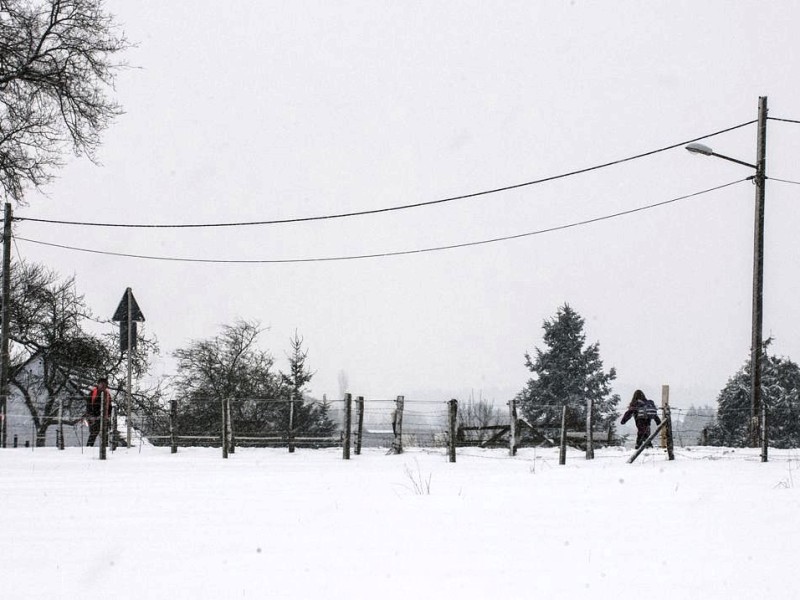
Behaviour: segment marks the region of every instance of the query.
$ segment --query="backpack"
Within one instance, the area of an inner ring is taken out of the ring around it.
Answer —
[[[636,419],[652,419],[657,417],[658,413],[655,403],[651,400],[647,399],[638,404],[636,411]]]

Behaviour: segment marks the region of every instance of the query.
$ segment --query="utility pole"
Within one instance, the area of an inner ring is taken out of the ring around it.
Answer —
[[[767,96],[759,97],[756,174],[754,179],[756,191],[755,203],[754,244],[751,359],[751,422],[750,426],[751,438],[751,447],[759,447],[763,434],[760,424],[762,406],[761,389],[761,375],[763,344],[762,335],[763,313],[763,285],[764,239],[765,191],[766,171],[766,150]]]
[[[0,447],[5,448],[7,443],[7,409],[8,405],[10,356],[9,351],[10,317],[10,291],[11,259],[12,209],[10,203],[6,203],[4,213],[3,242],[2,285],[2,324],[0,328],[0,335],[2,339],[0,343],[0,416],[2,420],[0,427]]]

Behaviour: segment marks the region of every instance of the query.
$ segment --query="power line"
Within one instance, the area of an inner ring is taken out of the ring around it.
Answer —
[[[797,124],[800,124],[800,120],[796,120],[790,119],[771,117],[767,117],[768,120],[771,120],[785,122]]]
[[[796,181],[782,179],[771,177],[766,178],[771,181],[775,181],[790,184],[800,185],[800,182]]]
[[[390,212],[435,205],[503,192],[557,180],[609,167],[649,156],[732,131],[753,124],[757,120],[752,120],[741,124],[698,137],[628,157],[582,169],[521,183],[435,200],[375,209],[316,216],[257,221],[187,224],[142,224],[97,222],[58,220],[20,216],[14,217],[14,221],[27,221],[51,224],[117,228],[148,228],[153,229],[174,228],[207,228],[274,225],[336,219]]]
[[[753,179],[752,176],[668,200],[603,216],[535,231],[471,242],[418,249],[392,252],[332,257],[297,258],[289,259],[208,259],[145,255],[96,250],[53,243],[16,236],[16,240],[62,249],[102,255],[149,260],[213,264],[278,264],[301,263],[328,262],[392,257],[426,253],[470,247],[519,239],[591,224],[659,207],[719,190]]]

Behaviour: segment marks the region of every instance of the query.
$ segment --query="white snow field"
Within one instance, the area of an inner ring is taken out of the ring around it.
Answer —
[[[401,455],[386,455],[384,450],[369,449],[345,462],[339,450],[239,449],[225,461],[219,449],[182,448],[173,456],[167,448],[119,449],[105,461],[98,460],[97,449],[7,449],[0,452],[0,590],[7,599],[154,599],[181,598],[358,599],[584,598],[711,599],[791,599],[800,597],[796,565],[800,546],[800,452],[772,450],[768,464],[760,463],[757,450],[693,448],[676,450],[676,460],[669,462],[662,450],[649,450],[632,465],[625,462],[631,453],[621,448],[598,450],[596,460],[586,461],[580,451],[570,451],[565,467],[558,465],[558,449],[521,449],[513,459],[503,450],[462,449],[455,464],[448,463],[444,450],[411,449]]]

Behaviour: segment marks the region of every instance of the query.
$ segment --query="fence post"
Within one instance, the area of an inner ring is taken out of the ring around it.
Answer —
[[[512,399],[508,404],[510,409],[510,429],[509,450],[510,456],[515,456],[517,452],[517,445],[516,441],[517,433],[517,417],[516,400]]]
[[[117,407],[113,406],[111,410],[111,448],[112,452],[115,452],[118,446],[118,420]]]
[[[349,392],[345,394],[344,419],[343,452],[343,460],[350,460],[351,429],[352,423],[352,396]]]
[[[294,434],[294,398],[290,394],[289,403],[288,430],[287,434],[288,442],[288,449],[289,453],[295,453]]]
[[[222,440],[222,458],[227,460],[228,456],[228,425],[227,398],[221,398],[222,422],[222,428],[221,432]]]
[[[662,421],[651,434],[639,447],[629,459],[627,462],[631,465],[636,459],[648,446],[654,440],[657,435],[659,435],[663,428],[665,428],[669,422],[669,420],[665,414],[665,418]]]
[[[669,385],[662,385],[662,406],[664,413],[664,417],[667,422],[666,426],[662,430],[662,447],[666,447],[669,460],[674,460],[674,447],[672,427],[671,416],[671,409],[669,403]]]
[[[392,426],[394,437],[392,445],[391,452],[398,454],[403,453],[402,436],[403,410],[404,410],[404,396],[397,396],[396,403],[396,407],[392,414]]]
[[[364,411],[364,397],[359,395],[356,399],[357,419],[356,441],[355,446],[355,454],[360,456],[361,452],[363,431]]]
[[[229,453],[235,453],[235,432],[234,430],[231,412],[231,402],[229,397],[226,402],[227,417],[228,429],[228,437]]]
[[[107,456],[107,452],[106,448],[108,441],[108,420],[106,412],[107,407],[105,395],[107,393],[104,389],[102,392],[98,392],[98,399],[100,403],[100,437],[99,460],[106,460]]]
[[[562,409],[560,444],[559,461],[559,465],[565,465],[566,461],[566,420],[567,408],[565,404]]]
[[[59,398],[58,419],[58,435],[59,439],[58,448],[60,450],[64,450],[65,448],[64,434],[63,423],[63,398]]]
[[[708,427],[704,427],[702,431],[702,435],[701,444],[704,446],[708,446]]]
[[[587,399],[586,437],[586,459],[590,460],[594,459],[593,430],[593,399],[590,395]]]
[[[456,399],[452,399],[448,402],[449,414],[449,462],[454,463],[456,462],[456,440],[457,418],[457,408],[458,402]]]
[[[169,429],[171,448],[171,453],[174,454],[178,452],[176,432],[177,426],[177,400],[172,399],[170,402]]]

